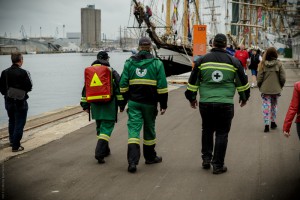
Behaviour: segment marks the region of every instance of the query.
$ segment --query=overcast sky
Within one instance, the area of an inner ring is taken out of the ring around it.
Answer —
[[[54,36],[56,31],[56,27],[58,27],[59,37],[63,37],[63,25],[65,25],[65,36],[67,32],[81,32],[81,9],[89,5],[95,5],[95,8],[101,10],[101,32],[106,34],[107,39],[113,39],[119,36],[119,30],[120,26],[124,27],[128,25],[131,0],[0,0],[0,36],[4,36],[5,34],[9,37],[21,38],[20,28],[23,25],[28,36],[35,37],[40,37],[40,26],[41,28],[42,36]]]

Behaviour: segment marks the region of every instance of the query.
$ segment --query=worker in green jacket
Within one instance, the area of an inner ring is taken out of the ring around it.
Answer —
[[[226,53],[227,39],[225,34],[217,34],[212,42],[213,48],[210,52],[198,58],[189,78],[187,89],[185,92],[185,96],[190,102],[191,107],[196,109],[199,101],[199,109],[202,121],[202,165],[203,169],[210,169],[211,165],[213,166],[213,174],[221,174],[226,172],[227,168],[224,163],[228,140],[228,135],[231,127],[231,123],[234,115],[234,100],[235,91],[237,90],[240,97],[239,102],[241,107],[245,106],[250,96],[250,87],[248,82],[248,78],[239,60]],[[200,99],[197,102],[197,91],[200,95]]]
[[[85,87],[83,88],[81,101],[80,104],[82,106],[83,110],[87,112],[92,114],[92,119],[96,119],[96,129],[98,141],[95,151],[95,157],[98,161],[99,164],[105,163],[104,157],[110,156],[109,140],[111,135],[114,128],[115,122],[117,121],[118,105],[120,106],[120,112],[123,112],[125,106],[123,98],[119,91],[119,86],[120,76],[115,70],[111,68],[112,69],[113,87],[113,93],[111,101],[104,103],[101,102],[89,103],[86,100],[86,92]],[[97,60],[92,63],[92,65],[102,65],[110,67],[109,61],[109,57],[107,53],[100,51],[97,56]]]
[[[144,37],[139,40],[139,53],[136,55],[128,59],[125,63],[120,82],[120,91],[126,101],[128,101],[128,124],[127,122],[128,130],[128,150],[127,154],[128,162],[128,171],[132,173],[136,172],[140,157],[140,132],[143,125],[143,153],[146,164],[162,163],[162,157],[157,156],[155,149],[156,142],[155,121],[158,113],[157,104],[160,103],[160,111],[162,116],[167,109],[168,91],[166,77],[163,64],[159,59],[153,57],[153,56],[150,52],[152,47],[150,38]]]

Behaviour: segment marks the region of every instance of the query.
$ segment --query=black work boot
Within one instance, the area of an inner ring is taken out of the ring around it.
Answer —
[[[213,170],[213,174],[221,174],[227,172],[227,167],[226,166],[222,166],[224,167],[216,168],[214,166]]]
[[[136,172],[137,168],[136,166],[138,165],[140,157],[140,146],[139,144],[131,143],[132,144],[128,144],[127,158],[128,160],[128,172],[132,173]]]
[[[99,139],[97,143],[97,145],[95,151],[95,157],[98,161],[99,164],[101,164],[105,163],[104,157],[106,157],[108,152],[108,141],[101,139]],[[110,153],[110,150],[109,151]]]
[[[104,158],[102,157],[97,157],[99,158],[95,158],[97,159],[99,164],[104,164],[105,162]]]
[[[162,157],[157,156],[157,154],[155,150],[155,144],[153,145],[147,145],[143,144],[143,152],[145,160],[145,164],[151,164],[158,163],[162,162]]]
[[[162,157],[161,156],[157,156],[152,160],[147,160],[146,159],[145,164],[150,164],[161,163],[162,161]]]
[[[135,173],[137,169],[136,165],[134,164],[129,164],[128,168],[128,172],[133,173]]]
[[[270,130],[269,129],[269,125],[265,125],[264,133],[265,132],[269,132]]]
[[[276,129],[277,128],[277,124],[275,122],[271,122],[271,129]]]
[[[111,152],[109,147],[108,145],[104,156],[105,157],[106,157],[110,156]]]
[[[210,169],[211,167],[211,161],[209,160],[203,160],[202,164],[202,168],[205,169]]]

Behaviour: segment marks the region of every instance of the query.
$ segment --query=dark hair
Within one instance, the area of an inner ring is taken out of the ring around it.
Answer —
[[[275,60],[279,57],[278,56],[276,49],[274,47],[270,47],[262,53],[263,55],[262,60],[259,64],[258,67],[258,71],[262,71],[265,65],[265,61],[268,61]]]
[[[265,55],[266,53],[265,58],[265,60],[272,61],[270,60],[275,60],[279,57],[278,56],[276,49],[274,47],[270,47],[266,50]]]
[[[260,55],[261,54],[261,50],[259,49],[257,49],[257,54]]]
[[[15,64],[21,61],[23,58],[22,54],[19,52],[14,52],[12,53],[11,54],[11,59],[13,64]]]
[[[102,51],[100,51],[97,55],[97,59],[108,60],[108,58],[110,58],[107,53],[108,52]]]

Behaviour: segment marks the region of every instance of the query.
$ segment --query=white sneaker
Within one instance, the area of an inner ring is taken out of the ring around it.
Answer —
[[[251,85],[251,88],[255,88],[253,87],[255,86],[253,82]]]

